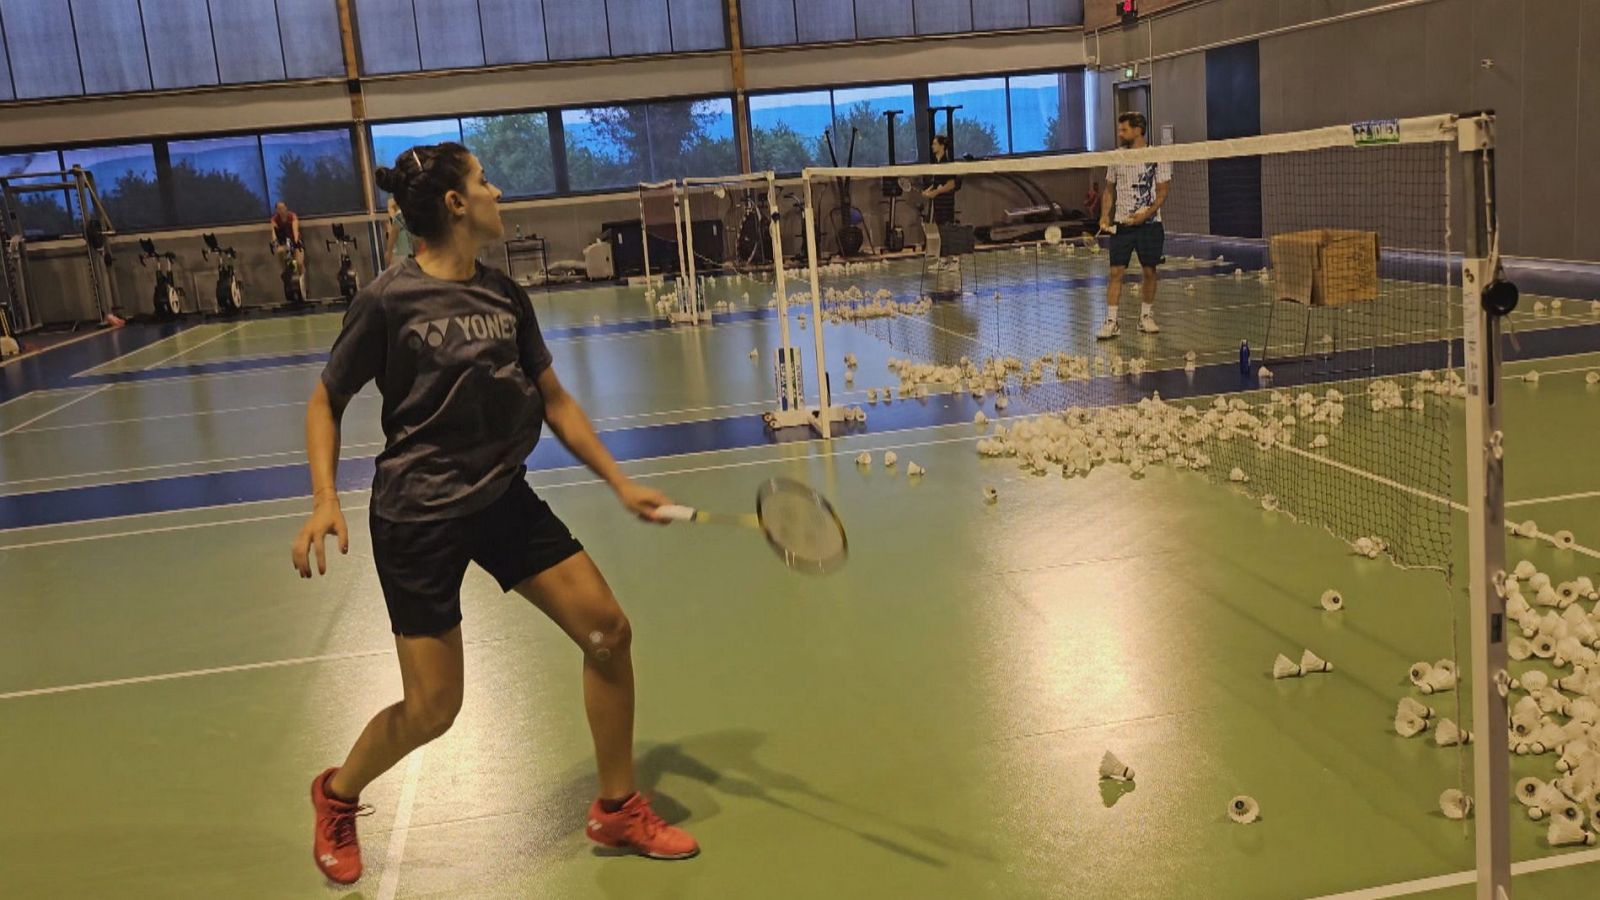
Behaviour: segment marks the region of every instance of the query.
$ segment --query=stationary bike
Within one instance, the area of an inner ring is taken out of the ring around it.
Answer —
[[[344,302],[352,302],[359,290],[360,286],[351,252],[360,251],[357,239],[348,234],[342,223],[336,223],[332,225],[333,239],[326,241],[327,249],[331,252],[337,244],[340,252],[340,262],[337,278],[341,297]]]
[[[174,267],[177,257],[172,252],[162,253],[157,251],[152,240],[147,237],[139,240],[141,251],[139,258],[140,266],[145,267],[147,258],[154,261],[156,281],[153,293],[153,306],[156,317],[161,320],[172,320],[181,315],[184,292],[176,285]]]
[[[271,244],[272,252],[276,253],[280,248],[284,248],[283,265],[281,276],[286,304],[292,308],[298,308],[306,305],[305,275],[296,255],[303,250],[303,243],[292,241],[282,241]]]
[[[216,288],[215,295],[218,314],[233,315],[242,311],[243,302],[242,284],[237,275],[236,266],[237,254],[233,247],[221,247],[214,233],[206,233],[202,235],[205,247],[202,251],[202,257],[208,260],[211,254],[218,255]]]

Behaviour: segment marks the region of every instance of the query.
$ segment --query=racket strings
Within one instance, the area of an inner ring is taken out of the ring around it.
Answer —
[[[760,505],[760,522],[771,542],[797,561],[817,565],[824,565],[841,559],[847,551],[846,539],[842,526],[830,508],[814,492],[784,489],[780,486],[763,494]]]

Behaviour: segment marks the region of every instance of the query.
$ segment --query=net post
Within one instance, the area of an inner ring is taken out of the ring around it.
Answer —
[[[816,414],[817,427],[823,439],[830,439],[832,414],[830,390],[826,374],[824,342],[822,333],[821,292],[815,210],[811,178],[808,173],[803,173],[804,205],[804,214],[813,324],[815,335],[816,368],[819,397],[819,407]]]
[[[1457,136],[1465,187],[1466,247],[1461,271],[1465,380],[1467,388],[1466,417],[1467,490],[1474,728],[1476,732],[1473,793],[1477,800],[1476,855],[1478,900],[1504,900],[1510,896],[1509,801],[1510,791],[1507,699],[1500,686],[1507,675],[1505,579],[1505,522],[1501,412],[1500,314],[1485,309],[1485,293],[1498,277],[1498,233],[1494,177],[1494,115],[1476,113],[1459,118]]]
[[[690,304],[689,319],[693,324],[699,324],[701,320],[701,305],[693,239],[693,214],[689,199],[687,186],[682,184],[674,186],[674,202],[676,208],[681,208],[682,217],[679,245],[680,259],[685,261],[687,268],[683,270]]]
[[[774,271],[774,280],[779,318],[780,346],[778,364],[779,370],[786,373],[793,355],[788,317],[787,281],[782,244],[782,235],[775,174],[769,170],[765,175],[769,215],[769,235]],[[779,412],[804,410],[805,398],[799,393],[792,377],[782,378],[785,390],[780,398]]]
[[[641,183],[638,190],[641,232],[641,239],[644,273],[645,294],[649,297],[652,280],[649,249],[649,221],[646,204],[646,195],[647,185]]]

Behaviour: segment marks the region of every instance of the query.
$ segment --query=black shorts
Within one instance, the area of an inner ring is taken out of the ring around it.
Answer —
[[[462,621],[460,591],[469,561],[476,563],[494,577],[505,592],[584,550],[550,508],[519,476],[500,499],[481,511],[458,518],[400,523],[370,514],[373,554],[394,634],[409,636],[436,635],[450,630]]]
[[[1110,265],[1115,268],[1127,267],[1136,252],[1143,267],[1154,267],[1164,262],[1164,228],[1161,222],[1155,221],[1135,226],[1119,225],[1116,232],[1109,237]]]

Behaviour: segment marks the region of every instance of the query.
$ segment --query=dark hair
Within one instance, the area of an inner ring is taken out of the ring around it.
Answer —
[[[470,168],[470,151],[459,143],[448,142],[435,145],[418,145],[398,155],[392,168],[378,168],[374,174],[379,187],[393,196],[404,218],[406,230],[422,239],[436,239],[442,236],[449,226],[443,198],[450,191],[464,191]]]
[[[937,133],[932,136],[931,143],[935,143],[942,144],[948,152],[950,148],[950,142],[949,137],[941,133]]]
[[[1139,129],[1141,133],[1148,134],[1146,117],[1142,114],[1137,112],[1125,112],[1117,117],[1117,123],[1125,123],[1135,128]]]

